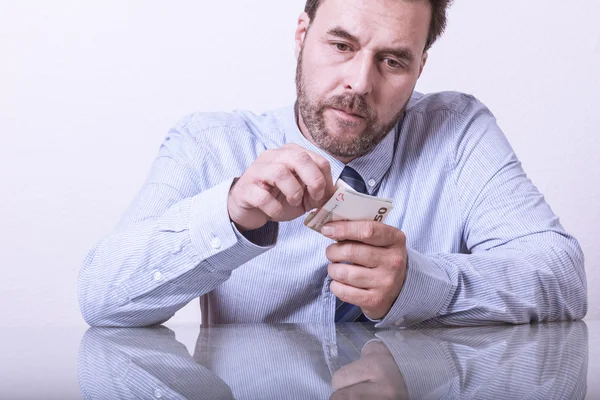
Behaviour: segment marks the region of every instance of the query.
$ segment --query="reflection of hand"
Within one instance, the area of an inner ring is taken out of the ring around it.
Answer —
[[[360,359],[343,367],[334,374],[332,379],[333,393],[329,399],[407,399],[408,397],[403,377],[389,349],[380,341],[370,341],[362,350]]]

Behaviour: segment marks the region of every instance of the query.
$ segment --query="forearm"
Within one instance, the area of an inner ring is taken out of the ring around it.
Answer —
[[[499,248],[472,254],[441,254],[421,255],[409,250],[407,277],[406,284],[396,302],[380,326],[395,324],[399,326],[420,325],[478,325],[500,323],[526,323],[538,321],[581,319],[587,312],[587,290],[581,248],[571,236],[549,231],[514,240]],[[414,258],[411,262],[411,252]]]
[[[230,183],[225,182],[216,187],[175,204],[161,216],[121,227],[101,241],[89,254],[81,269],[79,277],[79,296],[82,313],[87,322],[94,326],[148,326],[162,323],[190,301],[211,291],[229,278],[232,270],[269,249],[268,245],[263,247],[252,243],[238,233],[229,221],[225,204],[221,200],[226,194]],[[265,243],[274,244],[278,227],[272,226],[264,231]]]

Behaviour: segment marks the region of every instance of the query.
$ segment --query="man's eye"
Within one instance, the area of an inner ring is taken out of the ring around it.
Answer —
[[[399,62],[393,59],[387,58],[383,60],[385,61],[385,63],[390,67],[394,69],[401,68],[403,68],[403,65]]]
[[[333,47],[334,45],[336,49],[341,52],[346,52],[350,50],[350,46],[346,45],[348,44],[340,43],[333,43]]]

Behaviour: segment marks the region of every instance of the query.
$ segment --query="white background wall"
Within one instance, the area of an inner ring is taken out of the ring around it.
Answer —
[[[165,133],[179,118],[190,112],[243,108],[259,111],[291,103],[294,98],[294,27],[304,0],[210,1],[107,0],[103,1],[0,1],[0,272],[0,325],[83,325],[76,298],[77,272],[83,258],[97,240],[109,233],[143,182]],[[473,93],[493,110],[529,174],[568,229],[580,240],[586,254],[590,302],[589,317],[600,318],[600,297],[595,289],[600,283],[600,248],[597,231],[600,224],[600,111],[600,2],[596,0],[551,0],[503,1],[459,0],[450,12],[448,33],[431,51],[429,63],[417,88],[422,91],[457,90]],[[175,316],[171,323],[199,322],[198,306],[196,300]]]

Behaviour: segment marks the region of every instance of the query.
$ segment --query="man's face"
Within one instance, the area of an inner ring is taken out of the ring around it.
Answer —
[[[296,80],[298,100],[299,124],[305,135],[321,148],[345,162],[368,152],[379,143],[401,118],[425,63],[427,55],[424,51],[431,13],[428,1],[383,0],[324,0],[312,22],[305,13],[301,15],[296,35],[296,48],[298,63]]]

